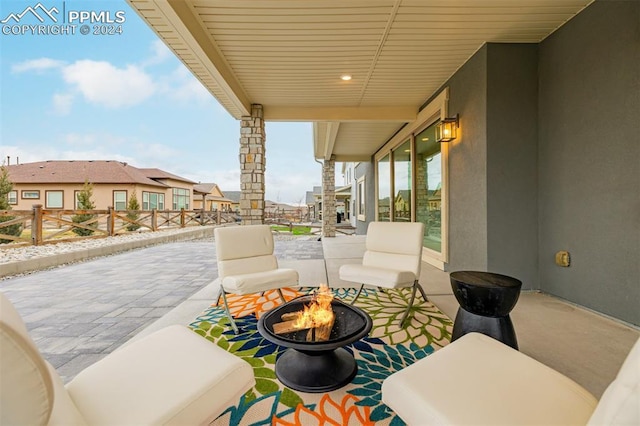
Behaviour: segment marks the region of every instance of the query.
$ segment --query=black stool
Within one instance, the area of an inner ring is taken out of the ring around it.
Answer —
[[[522,284],[520,280],[504,275],[486,272],[472,271],[459,271],[450,273],[450,282],[455,296],[460,305],[455,319],[451,342],[470,332],[478,332],[492,337],[518,350],[517,341],[514,328],[509,314],[518,300]]]

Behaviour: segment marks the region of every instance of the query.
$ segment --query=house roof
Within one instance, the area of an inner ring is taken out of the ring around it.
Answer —
[[[230,199],[233,203],[239,203],[240,201],[241,195],[241,191],[223,191],[223,194],[224,192],[226,198]]]
[[[193,190],[194,192],[208,194],[216,187],[217,187],[217,184],[213,183],[200,183],[195,185],[194,184]]]
[[[142,171],[145,169],[139,169],[124,162],[114,161],[89,161],[57,160],[11,165],[7,166],[10,179],[13,183],[19,184],[26,183],[82,183],[86,181],[96,184],[108,183],[113,184],[141,184],[165,188],[168,186],[150,178]]]
[[[229,2],[224,0],[126,0],[234,118],[251,115],[251,104],[262,104],[265,121],[305,121],[314,123],[314,157],[345,162],[367,160],[404,125],[416,120],[422,105],[476,52],[486,43],[539,43],[594,0],[334,0],[246,0]],[[350,75],[352,80],[342,81],[342,75]]]
[[[306,197],[305,197],[307,206],[308,205],[312,205],[315,204],[315,199],[313,191],[306,191]]]
[[[195,184],[195,182],[190,180],[171,173],[165,171],[157,168],[142,168],[138,169],[148,177],[152,179],[170,179],[184,182],[186,183]]]

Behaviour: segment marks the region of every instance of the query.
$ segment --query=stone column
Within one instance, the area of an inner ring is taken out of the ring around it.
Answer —
[[[335,184],[335,160],[331,159],[332,160],[325,160],[323,165],[322,188],[322,202],[323,206],[322,213],[322,237],[335,237],[336,233],[337,212],[336,211]]]
[[[241,184],[240,213],[243,225],[260,224],[264,223],[265,193],[264,177],[266,160],[265,155],[265,145],[266,137],[262,105],[254,104],[251,111],[251,116],[242,116],[241,123],[240,154]]]

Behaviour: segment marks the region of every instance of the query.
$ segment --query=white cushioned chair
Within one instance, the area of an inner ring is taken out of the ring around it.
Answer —
[[[230,293],[240,295],[263,292],[267,290],[277,289],[282,301],[286,302],[281,291],[281,287],[297,286],[299,278],[298,272],[293,269],[279,268],[276,256],[274,254],[274,243],[272,231],[269,225],[243,225],[245,226],[219,227],[214,230],[220,288],[226,313],[229,319],[234,332],[238,334],[238,328],[229,310],[226,294]]]
[[[120,348],[81,372],[65,386],[53,367],[43,358],[30,336],[24,323],[14,307],[4,294],[0,293],[0,425],[196,425],[207,424],[221,414],[226,407],[233,404],[255,384],[252,367],[245,361],[229,353],[183,326],[170,326]]]
[[[640,425],[640,339],[633,347],[615,379],[605,391],[600,401],[571,379],[518,351],[488,336],[477,333],[469,333],[427,357],[388,377],[382,384],[382,400],[409,425],[625,425]]]
[[[351,304],[357,300],[364,286],[368,285],[391,289],[408,287],[412,287],[411,299],[400,321],[401,328],[408,315],[415,299],[416,291],[419,290],[424,300],[427,301],[426,294],[418,282],[421,268],[421,260],[424,229],[424,224],[420,222],[371,222],[368,227],[366,238],[366,250],[364,254],[362,264],[346,264],[341,266],[339,270],[340,279],[361,284]]]

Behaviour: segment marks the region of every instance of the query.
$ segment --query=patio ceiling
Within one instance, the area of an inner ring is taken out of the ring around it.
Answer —
[[[332,156],[338,161],[366,160],[403,125],[416,119],[420,106],[461,66],[486,42],[539,42],[587,6],[592,0],[257,0],[126,0],[236,120],[250,114],[251,104],[263,104],[265,121],[314,121],[314,156],[326,160]],[[344,81],[339,77],[351,74],[352,80]]]

